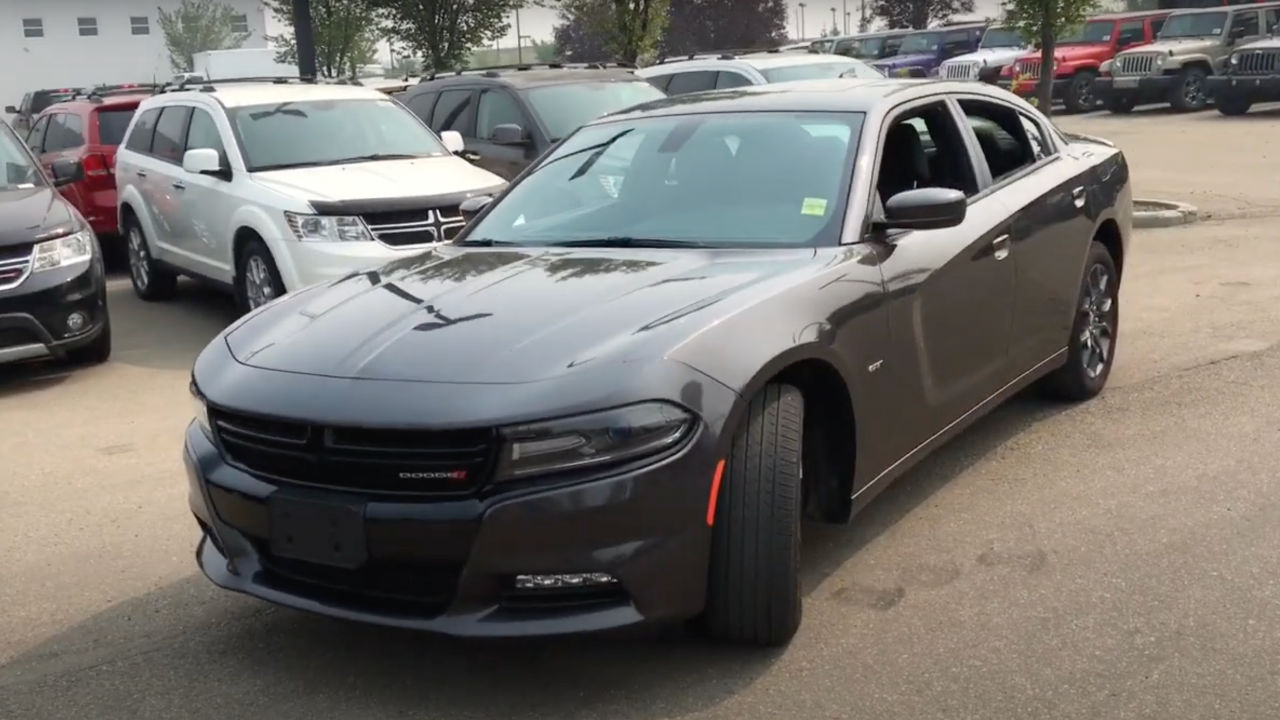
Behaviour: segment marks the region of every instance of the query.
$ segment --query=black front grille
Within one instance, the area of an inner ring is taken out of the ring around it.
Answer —
[[[21,328],[6,328],[0,330],[0,349],[8,348],[31,344],[40,343],[39,338],[29,331]]]
[[[464,495],[473,492],[488,478],[496,448],[494,430],[392,430],[352,427],[332,427],[263,418],[211,409],[210,417],[228,461],[253,474],[294,484],[395,495]]]
[[[29,243],[17,244],[19,245],[0,246],[0,262],[23,260],[29,259],[32,253],[33,244]]]
[[[418,615],[436,615],[445,610],[453,599],[461,571],[460,566],[395,563],[373,561],[357,570],[348,570],[281,558],[272,555],[264,543],[255,543],[266,582],[279,590],[321,600],[329,600],[370,609]]]
[[[467,224],[458,205],[416,210],[392,211],[366,214],[361,217],[377,240],[392,246],[404,246],[434,243],[453,240]]]
[[[1242,75],[1266,75],[1275,74],[1277,70],[1277,61],[1280,57],[1280,51],[1264,50],[1242,51],[1236,55],[1236,63],[1231,73]]]

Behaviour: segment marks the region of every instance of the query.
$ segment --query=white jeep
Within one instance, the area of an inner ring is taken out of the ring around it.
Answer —
[[[940,78],[950,80],[996,82],[1002,69],[1026,53],[1030,49],[1030,45],[1014,28],[995,26],[986,30],[977,51],[948,59],[940,65],[938,74]]]

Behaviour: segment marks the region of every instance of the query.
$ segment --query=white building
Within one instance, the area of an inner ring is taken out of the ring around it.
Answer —
[[[158,16],[158,6],[173,12],[180,4],[180,0],[0,0],[0,106],[19,103],[24,93],[39,89],[66,87],[89,87],[97,84],[162,81],[173,76]],[[241,47],[266,47],[265,11],[260,0],[220,0],[234,9],[233,29],[251,34]]]

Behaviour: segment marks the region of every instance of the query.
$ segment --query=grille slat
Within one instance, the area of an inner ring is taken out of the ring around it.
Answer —
[[[979,73],[980,63],[976,61],[969,61],[965,62],[959,62],[949,63],[944,66],[944,71],[943,75],[944,79],[953,80],[976,80]]]
[[[1232,67],[1232,74],[1245,75],[1264,75],[1275,74],[1277,70],[1278,60],[1280,60],[1280,51],[1264,50],[1240,52],[1236,57],[1237,61]]]
[[[1137,53],[1118,56],[1114,64],[1113,75],[1149,75],[1155,70],[1156,54],[1150,53]]]
[[[1015,74],[1031,79],[1039,79],[1041,72],[1041,60],[1022,60],[1017,63],[1015,70]]]
[[[30,272],[32,260],[32,244],[25,244],[20,246],[0,248],[0,290],[9,289],[22,283]]]
[[[467,224],[458,205],[409,211],[395,211],[364,214],[362,218],[375,238],[387,245],[399,247],[428,244],[453,240]]]

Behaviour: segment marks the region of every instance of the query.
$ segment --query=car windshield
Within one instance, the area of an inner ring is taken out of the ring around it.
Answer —
[[[1110,42],[1115,25],[1113,21],[1094,21],[1088,22],[1074,32],[1065,33],[1057,42],[1058,45],[1071,44],[1093,44]]]
[[[838,42],[833,52],[853,58],[877,58],[886,42],[886,37],[879,37],[848,39]]]
[[[125,132],[135,112],[134,108],[127,109],[107,110],[100,110],[96,112],[99,132],[99,143],[103,145],[117,146],[123,142]]]
[[[884,74],[862,62],[851,58],[819,62],[812,62],[796,65],[768,68],[760,71],[769,83],[773,83],[804,80],[826,79],[842,77],[865,78],[883,78]]]
[[[377,160],[439,156],[449,154],[441,142],[409,111],[392,99],[345,99],[335,100],[296,101],[232,108],[229,113],[243,152],[247,169],[253,171],[340,164]]]
[[[40,91],[35,93],[32,98],[31,111],[31,115],[36,115],[56,103],[71,99],[77,91],[73,89],[65,89],[67,90],[47,91]]]
[[[789,247],[838,244],[863,114],[762,112],[758,113],[720,113],[641,118],[589,126],[571,135],[517,184],[458,241],[464,244],[681,246],[706,247]]]
[[[1206,12],[1175,15],[1169,16],[1159,35],[1159,39],[1165,39],[1185,37],[1217,36],[1223,34],[1227,19],[1227,12]]]
[[[898,50],[898,55],[921,54],[935,53],[939,49],[943,34],[939,32],[925,32],[921,33],[915,33],[905,36]]]
[[[1014,30],[1006,28],[990,28],[984,34],[979,47],[984,48],[1017,47],[1027,45],[1021,34]]]
[[[7,125],[0,122],[0,160],[4,166],[3,183],[4,189],[13,189],[25,187],[32,187],[45,184],[43,178],[37,169],[30,156],[26,151],[25,146]]]
[[[528,90],[526,94],[529,103],[540,118],[551,140],[557,141],[579,127],[603,116],[639,104],[666,96],[663,92],[646,81],[620,81],[616,82],[597,82],[546,86]]]

